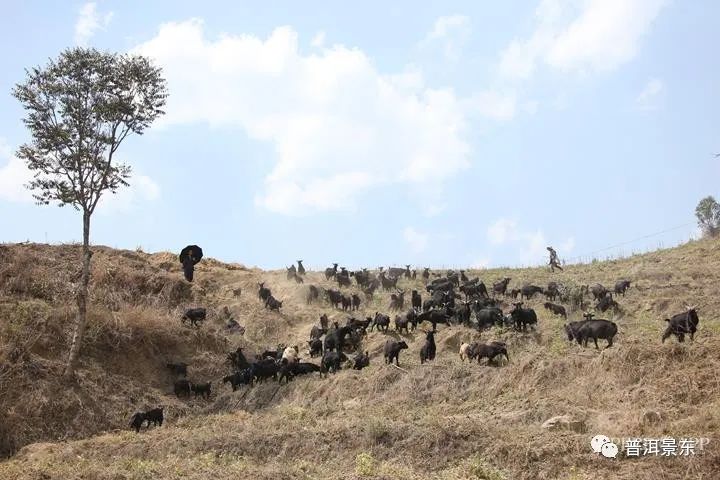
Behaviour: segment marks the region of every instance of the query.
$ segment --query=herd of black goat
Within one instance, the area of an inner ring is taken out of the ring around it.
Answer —
[[[504,278],[492,284],[491,290],[478,278],[468,279],[464,270],[439,273],[424,269],[421,276],[425,284],[426,298],[416,290],[412,290],[410,305],[406,308],[405,291],[397,287],[401,278],[416,280],[417,272],[408,265],[404,268],[379,268],[377,273],[365,269],[353,272],[334,264],[324,272],[326,280],[336,280],[339,289],[327,289],[313,285],[307,287],[306,303],[325,301],[334,308],[350,313],[345,324],[330,323],[327,314],[320,315],[319,323],[310,328],[307,352],[311,359],[320,357],[319,364],[301,361],[299,347],[279,344],[275,350],[267,350],[249,360],[241,348],[228,354],[227,359],[234,372],[221,379],[235,391],[243,385],[249,386],[273,378],[280,384],[291,381],[294,377],[318,372],[321,376],[336,372],[345,365],[359,371],[370,365],[369,352],[362,350],[362,339],[375,330],[386,334],[393,322],[396,335],[386,341],[383,352],[385,362],[399,368],[400,351],[410,348],[404,340],[396,340],[400,334],[414,332],[424,321],[432,324],[432,330],[424,331],[425,340],[419,351],[420,363],[434,360],[436,354],[435,335],[438,324],[463,326],[480,331],[495,327],[525,332],[536,327],[538,319],[534,309],[524,306],[524,302],[542,294],[546,298],[543,307],[555,315],[568,319],[568,309],[562,303],[583,312],[583,320],[567,322],[564,326],[568,341],[574,341],[586,348],[590,339],[599,350],[598,340],[606,340],[609,349],[619,328],[610,320],[593,318],[595,314],[610,311],[618,312],[622,309],[615,299],[619,295],[624,296],[632,282],[624,279],[616,282],[612,291],[600,284],[567,287],[554,281],[543,287],[528,284],[510,290],[510,278]],[[392,323],[389,315],[378,312],[360,321],[351,314],[360,308],[362,300],[358,294],[344,294],[341,289],[351,287],[353,278],[367,301],[371,301],[378,289],[390,292],[389,309],[395,313]],[[504,356],[509,362],[507,344],[495,341],[488,343],[462,343],[459,350],[460,360],[487,359],[487,365],[494,364],[496,358]],[[665,320],[668,324],[662,336],[663,342],[673,334],[682,343],[687,334],[693,339],[699,320],[696,307],[687,307],[685,311]],[[173,386],[176,397],[195,395],[208,399],[211,394],[211,382],[193,383],[187,380],[187,363],[168,363],[167,368],[178,377]],[[133,415],[131,426],[138,431],[144,422],[162,425],[163,408]],[[282,303],[263,282],[258,284],[258,297],[267,309],[277,311],[282,308]],[[206,317],[206,308],[193,308],[185,311],[181,320],[197,328]],[[301,260],[298,265],[287,268],[287,279],[303,284],[306,272]],[[594,312],[589,311],[588,296],[595,301]],[[504,302],[513,306],[505,313],[502,308]]]

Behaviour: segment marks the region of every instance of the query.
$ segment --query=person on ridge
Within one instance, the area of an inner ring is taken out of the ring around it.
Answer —
[[[551,271],[554,272],[556,267],[557,268],[561,271],[563,271],[558,258],[557,253],[551,246],[548,246],[547,249],[549,252],[550,257],[549,264],[551,268]]]

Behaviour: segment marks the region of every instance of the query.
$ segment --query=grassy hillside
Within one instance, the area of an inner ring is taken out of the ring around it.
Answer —
[[[467,328],[439,326],[437,360],[420,366],[421,332],[403,336],[411,347],[401,354],[401,370],[383,364],[382,347],[390,334],[370,333],[362,348],[371,354],[371,367],[362,371],[344,370],[326,379],[300,377],[286,386],[271,382],[233,392],[219,380],[230,371],[224,355],[238,346],[255,353],[282,342],[304,346],[310,329],[322,312],[343,323],[347,315],[324,304],[305,305],[306,284],[331,286],[320,273],[309,272],[303,287],[285,279],[285,272],[265,272],[205,259],[198,266],[193,285],[185,282],[174,254],[150,254],[94,247],[91,316],[76,383],[63,383],[61,376],[73,321],[73,283],[78,281],[80,249],[74,246],[0,245],[0,412],[0,451],[11,457],[0,464],[0,478],[37,479],[207,478],[568,479],[715,479],[720,471],[720,332],[719,319],[720,242],[706,240],[622,260],[574,266],[554,275],[545,269],[487,270],[476,272],[488,285],[505,276],[512,277],[511,287],[530,282],[543,285],[552,280],[575,285],[629,278],[635,283],[621,303],[615,347],[599,352],[566,342],[560,319],[549,316],[537,300],[530,302],[540,316],[536,333],[493,330],[480,334]],[[613,437],[710,437],[711,442],[700,455],[675,458],[604,459],[590,453],[589,439],[598,432]],[[501,339],[509,344],[510,363],[499,367],[462,363],[457,354],[461,341]],[[190,380],[214,381],[211,401],[177,400],[171,393],[173,380],[163,363],[176,360],[189,362]],[[685,304],[697,304],[701,321],[695,342],[659,341],[667,316],[682,311]],[[160,405],[166,407],[166,425],[136,434],[127,427],[131,413]],[[210,311],[209,321],[198,331],[179,324],[183,308],[205,305]],[[256,282],[264,281],[284,303],[281,314],[266,311],[256,297]],[[225,334],[219,312],[226,305],[246,329],[245,336]],[[584,431],[543,429],[544,420],[565,414],[584,426]],[[360,314],[388,311],[388,294],[379,294]],[[422,288],[422,282],[401,281],[401,288]]]

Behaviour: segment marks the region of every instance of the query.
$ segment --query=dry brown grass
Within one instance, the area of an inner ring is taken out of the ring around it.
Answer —
[[[302,378],[283,386],[271,383],[233,393],[217,381],[227,371],[223,353],[241,345],[254,352],[282,342],[303,345],[310,327],[323,311],[342,322],[346,316],[323,305],[305,305],[305,287],[286,280],[283,272],[264,272],[210,260],[201,262],[192,288],[183,282],[174,255],[95,249],[93,260],[94,304],[77,385],[63,385],[59,378],[72,320],[71,282],[80,250],[73,246],[15,245],[0,247],[0,409],[9,413],[0,420],[0,447],[17,455],[0,465],[0,478],[168,478],[195,478],[554,479],[715,479],[720,471],[720,329],[717,321],[720,242],[708,240],[618,261],[573,266],[555,275],[544,269],[476,271],[487,284],[505,276],[513,277],[512,286],[527,282],[543,285],[552,279],[572,286],[599,281],[609,286],[624,276],[636,282],[621,303],[624,312],[615,319],[621,329],[614,348],[598,352],[568,343],[562,334],[562,320],[549,317],[534,300],[541,322],[534,335],[495,330],[481,335],[461,327],[439,328],[437,361],[424,367],[418,363],[422,334],[404,335],[411,348],[401,354],[402,371],[382,364],[384,334],[371,333],[363,348],[371,352],[371,367],[361,372],[347,370],[325,379]],[[603,459],[591,454],[588,441],[597,432],[613,437],[711,437],[704,454],[689,458]],[[179,358],[191,362],[191,378],[214,380],[216,387],[212,401],[179,401],[169,394],[172,382],[162,363]],[[226,335],[214,314],[200,331],[182,327],[177,319],[181,308],[205,304],[213,313],[227,304],[247,330],[244,338]],[[500,368],[460,362],[457,351],[461,341],[502,339],[509,344],[510,362]],[[659,342],[665,318],[689,303],[700,305],[701,325],[695,343]],[[126,427],[131,412],[160,404],[166,405],[167,424],[137,435]],[[550,417],[567,414],[586,422],[587,432],[544,431],[540,425]],[[265,281],[284,302],[281,315],[265,311],[255,295],[257,281]],[[382,293],[361,314],[387,311],[388,296]],[[661,421],[650,426],[642,421],[645,411],[659,412]],[[310,272],[305,282],[329,287],[320,273]],[[239,299],[231,294],[238,286],[244,291]]]

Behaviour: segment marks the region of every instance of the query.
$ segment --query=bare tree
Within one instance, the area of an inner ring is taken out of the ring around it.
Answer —
[[[73,48],[64,51],[44,67],[36,67],[26,71],[26,81],[15,86],[12,92],[27,112],[23,122],[31,133],[32,141],[19,147],[17,154],[34,174],[34,179],[27,185],[39,205],[56,203],[60,206],[70,205],[82,213],[83,225],[82,270],[81,281],[77,291],[78,313],[65,372],[65,377],[72,377],[76,366],[86,325],[91,253],[90,246],[90,219],[104,193],[114,193],[122,186],[127,186],[131,171],[128,165],[119,163],[113,158],[120,145],[130,133],[141,134],[157,118],[162,115],[167,96],[166,83],[161,74],[161,70],[144,57],[101,52],[95,49]]]

